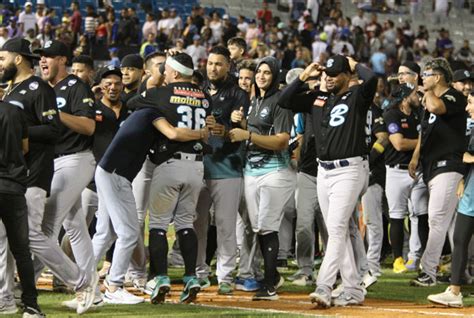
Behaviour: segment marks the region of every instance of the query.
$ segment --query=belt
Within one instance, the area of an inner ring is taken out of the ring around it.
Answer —
[[[323,161],[319,160],[319,166],[325,169],[326,170],[332,170],[336,168],[345,167],[349,166],[354,163],[358,163],[367,160],[366,156],[359,156],[350,158],[331,161]]]
[[[74,153],[60,154],[56,154],[55,157],[56,158],[67,156],[79,153],[80,152],[72,152]]]
[[[178,153],[174,153],[172,156],[173,159],[183,160],[196,161],[203,161],[203,155],[201,154],[196,154],[188,153],[176,152]]]
[[[409,166],[408,164],[397,164],[393,165],[388,165],[389,168],[393,168],[403,170],[408,170]]]

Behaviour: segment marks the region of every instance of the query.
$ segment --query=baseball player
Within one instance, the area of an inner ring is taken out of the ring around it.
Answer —
[[[150,271],[154,276],[155,287],[151,297],[152,303],[162,303],[170,288],[170,281],[167,275],[167,260],[168,246],[166,234],[170,223],[173,220],[185,266],[185,271],[183,281],[185,286],[180,298],[181,302],[187,303],[195,300],[200,287],[196,274],[197,240],[193,227],[197,201],[202,185],[203,171],[202,156],[203,146],[202,142],[194,142],[179,143],[163,140],[159,140],[150,159],[159,166],[154,170],[151,184],[149,209],[150,213],[149,233]],[[151,89],[131,101],[131,108],[137,108],[147,106],[155,107],[158,101],[167,101],[159,109],[166,114],[171,124],[178,127],[198,130],[203,128],[211,109],[210,97],[191,82],[193,71],[193,65],[191,57],[184,53],[178,53],[167,58],[164,72],[166,86]]]
[[[466,115],[465,111],[466,97],[448,85],[452,82],[452,71],[447,61],[441,57],[426,63],[422,76],[425,93],[423,100],[423,105],[425,109],[421,123],[421,134],[409,165],[409,172],[412,178],[416,178],[416,170],[420,161],[423,172],[423,178],[428,187],[429,193],[428,213],[429,231],[428,239],[421,261],[422,270],[412,284],[419,286],[431,286],[436,285],[436,271],[441,254],[447,231],[453,221],[455,209],[458,202],[456,190],[464,172],[464,166],[462,160],[465,149]]]
[[[127,277],[132,281],[135,288],[144,289],[147,280],[146,267],[147,258],[145,250],[144,239],[144,229],[146,213],[148,209],[150,186],[153,173],[156,166],[147,156],[141,170],[133,181],[132,186],[133,191],[137,207],[138,219],[140,231],[140,235],[133,253]],[[148,88],[161,85],[164,78],[159,71],[160,66],[166,61],[166,54],[162,52],[154,52],[145,57],[145,77],[140,85],[138,92],[143,93]]]
[[[86,55],[80,55],[73,58],[72,63],[71,73],[76,76],[83,80],[87,85],[92,86],[95,77],[94,62],[90,56]]]
[[[409,250],[407,255],[408,259],[404,265],[399,259],[397,265],[398,271],[414,271],[418,270],[419,261],[427,241],[429,228],[428,223],[428,217],[427,213],[419,213],[419,211],[427,210],[427,203],[428,190],[422,179],[421,173],[418,179],[420,181],[415,184],[414,200],[410,200],[409,205],[410,214],[409,217],[410,221]],[[410,61],[406,61],[398,67],[398,80],[400,84],[410,84],[414,86],[416,92],[411,96],[410,101],[411,110],[415,113],[417,117],[421,120],[423,109],[421,102],[423,95],[419,87],[422,83],[420,73],[421,70],[417,63]],[[421,201],[417,200],[417,196],[421,198]],[[417,213],[413,213],[415,210]]]
[[[248,292],[253,292],[259,290],[260,286],[259,281],[263,280],[263,275],[260,264],[262,258],[256,234],[253,230],[249,217],[244,191],[241,191],[241,198],[237,220],[236,232],[237,234],[237,245],[239,249],[239,256],[240,256],[237,276],[235,279],[235,289]],[[252,91],[255,74],[256,64],[251,60],[244,60],[238,65],[239,77],[238,81],[239,87],[245,91],[251,99],[253,95]],[[242,189],[245,187],[242,181]]]
[[[123,75],[122,81],[124,86],[121,98],[123,103],[127,104],[128,100],[135,96],[139,88],[142,79],[143,73],[143,60],[141,56],[137,54],[129,54],[124,57],[121,62],[120,69]]]
[[[23,317],[45,317],[37,302],[38,294],[35,285],[34,270],[29,248],[28,229],[28,214],[25,194],[28,181],[27,173],[27,166],[24,156],[28,151],[28,127],[25,116],[19,105],[8,104],[0,101],[0,131],[3,141],[0,145],[0,218],[5,226],[10,250],[15,258],[22,289],[21,299],[24,305]],[[15,314],[17,309],[14,300],[1,314]],[[10,74],[5,73],[3,64],[0,68],[2,72],[2,79],[9,79],[4,74],[11,76],[15,68],[9,68]],[[27,54],[28,46],[24,46],[19,53]],[[0,62],[5,62],[3,51]],[[16,58],[16,62],[21,62],[23,57]],[[1,244],[7,247],[6,241]]]
[[[298,271],[287,278],[295,285],[300,286],[312,285],[314,283],[313,276],[313,268],[315,249],[315,238],[314,223],[316,222],[323,241],[324,249],[326,249],[327,239],[327,232],[323,217],[319,207],[318,198],[314,195],[317,191],[317,169],[316,152],[314,140],[314,131],[311,118],[308,114],[299,114],[300,119],[297,126],[297,133],[302,135],[300,157],[298,164],[298,169],[296,193],[296,211],[297,213],[295,235],[296,235],[296,259],[298,267]],[[289,85],[304,69],[293,69],[288,72],[287,79]],[[302,88],[306,91],[309,87],[313,87],[315,84],[308,80],[308,87]]]
[[[257,235],[264,261],[264,279],[260,288],[254,296],[252,300],[275,300],[279,298],[275,290],[283,284],[283,279],[277,271],[277,259],[279,247],[278,233],[283,215],[283,208],[294,191],[295,179],[289,169],[289,154],[287,150],[292,124],[292,113],[282,109],[277,104],[280,95],[278,75],[279,71],[279,63],[274,57],[264,57],[257,66],[255,79],[256,85],[256,95],[251,102],[248,119],[244,119],[243,111],[234,111],[232,115],[232,121],[240,124],[241,128],[233,128],[229,134],[232,142],[248,141],[246,154],[247,163],[244,169],[244,188],[249,217],[253,230]]]
[[[44,48],[37,51],[41,56],[40,67],[43,78],[54,88],[59,116],[61,122],[59,134],[60,138],[55,148],[54,173],[51,186],[51,193],[46,203],[42,225],[44,232],[49,239],[56,240],[62,224],[70,238],[76,261],[82,272],[81,279],[86,281],[87,287],[83,293],[77,293],[78,306],[76,312],[80,313],[89,308],[92,303],[98,279],[93,255],[92,245],[81,206],[81,193],[91,180],[94,172],[95,162],[91,149],[91,136],[95,129],[94,117],[95,113],[93,96],[88,86],[76,76],[67,73],[66,66],[68,51],[67,47],[61,42],[53,40],[46,42]],[[43,268],[42,264],[36,261],[35,266],[36,273],[39,274]],[[63,260],[59,258],[55,262],[64,266]],[[87,300],[86,307],[82,305],[84,299]],[[61,268],[64,273],[67,267]]]
[[[315,63],[310,64],[300,76],[281,93],[280,106],[312,114],[319,165],[317,181],[318,198],[328,231],[327,249],[318,275],[316,291],[310,294],[311,301],[326,309],[331,306],[331,291],[336,279],[337,273],[340,269],[344,290],[332,303],[337,306],[360,304],[365,300],[356,266],[348,229],[349,221],[354,212],[359,198],[367,186],[369,169],[367,159],[368,150],[366,140],[367,111],[373,100],[377,83],[374,73],[351,59],[350,64],[346,57],[337,55],[328,59],[325,67]],[[320,75],[322,71],[326,72],[328,96],[298,95],[298,103],[290,103],[307,78]],[[364,82],[360,85],[356,85],[349,88],[350,74],[354,69]]]
[[[390,144],[385,153],[385,162],[387,166],[386,183],[386,194],[388,203],[390,219],[390,235],[392,248],[394,257],[393,270],[396,273],[402,273],[407,271],[403,257],[403,247],[404,219],[408,214],[409,208],[409,202],[411,202],[413,215],[418,216],[427,214],[427,203],[428,197],[422,180],[412,180],[408,173],[408,165],[410,161],[414,150],[418,141],[418,129],[420,122],[417,112],[412,110],[411,103],[411,99],[416,98],[416,94],[414,94],[415,86],[409,83],[400,85],[392,94],[392,98],[384,115],[384,120],[386,124],[389,135]]]
[[[82,313],[90,307],[92,302],[90,290],[94,282],[91,276],[91,268],[85,270],[81,269],[68,258],[58,246],[56,240],[52,238],[51,233],[42,227],[47,218],[45,206],[48,194],[53,193],[52,181],[54,170],[55,144],[60,134],[60,126],[54,90],[42,80],[31,73],[33,60],[40,57],[31,54],[28,41],[21,39],[13,39],[6,42],[0,53],[2,57],[0,66],[3,70],[3,80],[12,80],[12,84],[4,96],[4,100],[24,109],[30,134],[30,151],[26,157],[30,172],[28,176],[28,184],[26,194],[28,209],[28,214],[30,245],[36,262],[45,264],[63,281],[80,293],[81,300],[77,309],[77,313]],[[37,278],[41,271],[36,271]],[[10,269],[12,275],[13,269]]]
[[[230,142],[223,131],[222,136],[211,136],[209,142],[213,149],[213,153],[204,157],[204,177],[206,185],[202,188],[197,207],[197,217],[194,223],[194,227],[198,238],[198,245],[197,274],[199,279],[208,281],[209,267],[205,261],[210,207],[214,205],[214,217],[217,233],[217,277],[219,286],[218,294],[231,294],[233,289],[232,283],[233,279],[232,273],[235,268],[237,256],[236,229],[236,221],[240,200],[242,177],[242,160],[240,152],[241,144]],[[209,53],[207,65],[207,76],[209,84],[206,90],[211,97],[213,106],[212,113],[216,121],[224,129],[229,131],[232,126],[230,118],[233,111],[241,109],[246,114],[249,104],[249,96],[235,84],[235,79],[230,73],[230,54],[228,49],[222,46],[215,46]]]
[[[473,234],[474,224],[474,201],[473,203],[474,191],[474,133],[471,132],[471,136],[467,151],[463,156],[463,162],[469,165],[469,171],[462,185],[458,190],[458,195],[463,195],[459,203],[454,232],[454,244],[453,248],[451,269],[452,271],[450,285],[443,293],[429,295],[428,300],[435,304],[439,304],[450,307],[463,307],[461,288],[463,275],[468,259],[468,248]],[[468,104],[466,109],[472,119],[474,119],[474,91],[468,97]]]

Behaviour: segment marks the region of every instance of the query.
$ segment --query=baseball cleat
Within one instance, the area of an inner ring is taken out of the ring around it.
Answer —
[[[279,298],[278,294],[276,293],[276,289],[272,287],[261,286],[263,287],[253,296],[252,300],[256,301],[261,300],[278,300]]]
[[[199,283],[199,280],[194,276],[188,276],[183,279],[185,283],[185,287],[180,297],[180,302],[183,303],[188,303],[195,302],[197,295],[201,289],[201,287]]]
[[[322,290],[317,288],[314,292],[309,295],[312,303],[317,305],[316,306],[316,307],[321,308],[330,308],[331,304],[331,294],[327,293]]]
[[[436,280],[434,280],[427,274],[423,272],[421,272],[416,279],[412,280],[411,283],[412,286],[427,287],[436,286],[437,283]]]
[[[160,304],[164,303],[166,295],[168,294],[171,288],[169,276],[158,276],[154,278],[156,284],[150,298],[152,304]]]
[[[394,261],[393,266],[393,272],[397,274],[403,273],[407,272],[407,269],[404,263],[404,261],[402,257],[399,257]]]
[[[336,298],[332,299],[332,304],[337,307],[342,307],[358,305],[362,305],[363,301],[359,301],[357,300],[352,296],[344,292],[343,292]]]

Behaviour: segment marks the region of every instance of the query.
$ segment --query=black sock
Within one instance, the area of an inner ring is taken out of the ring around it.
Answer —
[[[418,233],[422,248],[422,253],[424,252],[428,238],[429,230],[428,218],[428,214],[424,214],[426,215],[422,215],[418,216]]]
[[[196,265],[197,257],[197,237],[193,228],[178,230],[177,234],[178,240],[185,267],[185,276],[195,276]]]
[[[392,249],[394,257],[394,259],[403,256],[404,224],[404,219],[396,219],[390,218],[390,236]]]
[[[276,266],[277,268],[277,259],[279,248],[279,241],[277,232],[273,232],[265,235],[258,235],[258,238],[264,261],[264,283],[267,287],[271,287],[275,286],[276,280],[278,276]]]
[[[206,258],[206,263],[209,267],[211,263],[211,262],[214,257],[217,247],[217,230],[216,226],[210,225],[209,226],[207,236]]]
[[[150,263],[149,276],[151,279],[158,275],[163,276],[167,276],[167,269],[168,243],[166,234],[167,234],[165,230],[159,229],[151,229],[149,232],[149,245]]]

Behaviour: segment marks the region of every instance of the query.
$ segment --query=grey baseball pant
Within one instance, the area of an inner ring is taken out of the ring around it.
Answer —
[[[296,211],[297,215],[296,224],[296,258],[299,270],[298,273],[311,276],[313,272],[313,266],[315,251],[315,241],[314,222],[316,221],[325,250],[327,241],[327,232],[323,217],[318,202],[316,177],[310,175],[300,171],[297,175],[296,202]]]
[[[205,184],[201,191],[196,209],[197,213],[194,227],[198,240],[198,252],[196,273],[199,278],[207,277],[209,272],[209,268],[206,263],[207,232],[209,221],[209,211],[213,203],[214,206],[214,218],[217,231],[217,249],[216,253],[217,261],[217,268],[216,273],[219,283],[223,282],[228,283],[232,283],[232,273],[236,266],[237,251],[236,232],[236,221],[240,200],[242,178],[232,178],[230,179],[225,179],[205,180]]]
[[[254,232],[261,235],[265,235],[272,232],[279,232],[281,222],[283,215],[283,208],[293,194],[296,181],[295,176],[289,169],[285,169],[270,172],[260,176],[252,176],[244,175],[245,193],[249,218]]]
[[[263,274],[260,265],[263,260],[256,233],[253,230],[250,222],[244,191],[242,191],[239,209],[239,215],[241,219],[242,233],[243,233],[241,246],[240,249],[240,255],[239,266],[237,276],[242,279],[254,279],[259,280],[263,279]],[[244,183],[242,180],[242,187],[244,187]]]
[[[107,280],[111,285],[122,286],[129,265],[133,250],[136,246],[139,235],[138,217],[137,217],[135,200],[133,195],[131,182],[124,177],[114,173],[109,173],[99,166],[97,166],[95,177],[99,201],[99,205],[96,232],[92,241],[94,250],[95,261],[97,266],[104,254],[111,246],[116,239],[116,243],[112,263]]]
[[[356,208],[349,222],[349,232],[350,238],[354,253],[354,257],[360,281],[361,283],[364,274],[368,272],[369,268],[368,263],[367,256],[364,243],[359,229],[359,214]]]
[[[133,193],[135,198],[138,217],[139,231],[139,236],[136,247],[133,252],[131,262],[128,271],[131,278],[147,278],[146,270],[147,256],[144,241],[145,220],[149,202],[151,181],[156,165],[147,157],[140,171],[133,181],[132,184]]]
[[[428,212],[429,232],[428,239],[425,250],[421,259],[421,264],[423,271],[436,281],[436,271],[440,258],[448,229],[451,225],[455,216],[455,210],[458,202],[458,198],[456,194],[457,187],[463,176],[459,173],[455,172],[442,173],[436,176],[428,182],[429,196]]]
[[[10,251],[8,243],[6,230],[3,222],[0,222],[0,304],[15,304],[15,300],[13,291],[14,285],[14,273],[15,263],[14,258]]]
[[[360,277],[355,263],[354,254],[349,234],[349,222],[355,210],[359,198],[367,187],[369,174],[368,163],[360,157],[352,159],[349,166],[337,168],[332,170],[326,170],[320,166],[318,170],[317,184],[318,196],[320,205],[325,221],[328,232],[328,242],[325,256],[321,265],[317,279],[317,287],[324,289],[325,293],[330,293],[333,286],[336,280],[336,274],[340,271],[345,292],[352,296],[355,300],[362,301],[364,298],[362,289],[360,285]]]
[[[379,184],[375,183],[370,185],[362,197],[362,203],[364,214],[364,222],[366,225],[366,233],[368,240],[367,259],[369,268],[373,274],[381,274],[380,265],[380,261],[383,237],[383,212],[382,207],[383,193],[383,189]]]
[[[200,192],[203,185],[203,163],[199,161],[171,159],[157,167],[154,171],[151,184],[149,208],[150,208],[150,214],[149,229],[160,229],[167,231],[170,224],[173,220],[176,231],[192,228],[196,212],[196,207]]]
[[[53,241],[57,240],[62,225],[63,225],[70,239],[75,258],[78,266],[89,275],[92,271],[96,271],[92,245],[82,208],[81,195],[82,192],[92,179],[95,167],[95,161],[91,151],[86,151],[78,153],[64,156],[56,158],[54,162],[55,170],[52,182],[50,197],[47,199],[42,224],[43,233]],[[43,264],[35,259],[35,272],[38,278],[43,268]],[[61,260],[53,260],[60,264]]]

